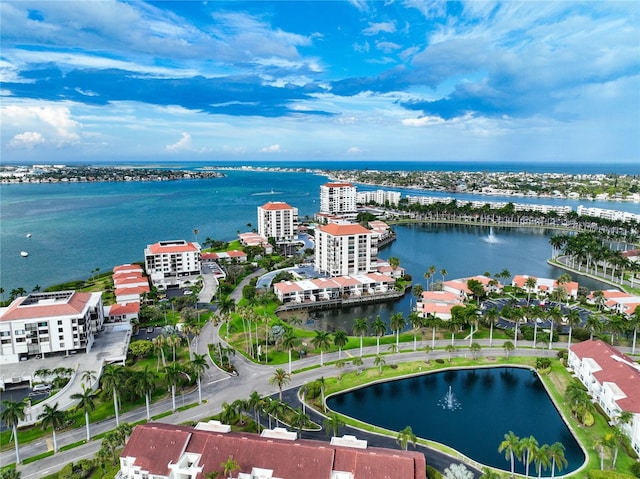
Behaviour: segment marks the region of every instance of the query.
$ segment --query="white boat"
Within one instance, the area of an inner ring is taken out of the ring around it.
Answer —
[[[28,252],[24,251],[20,251],[22,252],[20,253],[22,257],[27,257],[29,255]]]
[[[27,233],[26,237],[29,238],[33,235],[31,233]]]

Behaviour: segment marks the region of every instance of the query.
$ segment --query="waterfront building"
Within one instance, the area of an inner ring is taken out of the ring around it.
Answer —
[[[601,295],[594,292],[590,293],[587,298],[590,303],[597,304],[600,302],[609,311],[630,316],[634,313],[636,309],[640,304],[640,296],[631,294],[615,289],[600,291]]]
[[[297,434],[282,430],[268,430],[261,435],[246,433],[230,432],[221,425],[206,423],[193,427],[154,423],[137,425],[120,456],[120,470],[117,477],[125,479],[153,478],[158,479],[194,479],[208,477],[210,473],[221,472],[226,461],[231,458],[237,463],[238,469],[227,476],[233,479],[381,479],[389,478],[426,479],[426,462],[424,454],[414,451],[369,447],[365,441],[346,436],[330,443],[315,440],[297,439]]]
[[[570,348],[567,361],[568,367],[573,373],[584,385],[594,400],[615,423],[622,412],[632,413],[632,418],[630,422],[617,424],[628,437],[635,452],[640,453],[640,366],[632,359],[615,348],[600,340],[588,340],[580,343],[573,344]]]
[[[261,247],[265,249],[265,254],[271,254],[273,251],[272,245],[268,242],[267,238],[257,233],[253,232],[239,233],[238,237],[242,245],[250,247]]]
[[[121,303],[116,303],[112,305],[108,305],[104,307],[104,315],[107,322],[129,322],[132,320],[138,320],[140,309],[140,301],[131,301],[133,302]]]
[[[27,358],[38,356],[43,357],[50,353],[90,351],[94,341],[94,335],[102,327],[104,320],[102,293],[98,292],[90,293],[70,291],[32,293],[27,296],[15,299],[8,307],[0,308],[0,363],[15,363]]]
[[[180,287],[187,282],[194,283],[201,272],[201,248],[198,243],[181,240],[173,240],[171,241],[162,241],[147,246],[144,252],[146,272],[155,287],[162,289],[169,287]]]
[[[459,294],[448,291],[423,291],[420,300],[416,303],[415,310],[418,315],[423,318],[430,316],[433,316],[443,320],[450,320],[452,316],[451,313],[451,309],[455,306],[464,306],[464,303],[461,299]]]
[[[357,215],[357,189],[352,183],[336,182],[329,182],[320,186],[320,213],[331,215],[335,215],[347,219],[354,219]]]
[[[305,279],[297,281],[281,281],[273,285],[274,293],[283,304],[293,303],[298,304],[307,304],[352,297],[369,297],[386,293],[394,289],[395,280],[392,276],[378,273],[356,275],[327,278]]]
[[[401,193],[396,191],[380,190],[373,191],[367,191],[357,192],[357,196],[356,198],[357,204],[364,205],[373,203],[384,206],[397,206],[401,198]]]
[[[491,209],[501,209],[511,205],[515,212],[521,212],[530,211],[545,214],[555,213],[561,217],[573,211],[572,206],[564,206],[541,204],[509,202],[499,201],[500,202],[479,200],[467,201],[456,199],[457,206],[469,206],[475,209],[481,209],[487,206]],[[406,197],[409,204],[431,205],[438,203],[448,204],[455,200],[451,197],[439,197],[416,195],[407,195]]]
[[[620,221],[624,223],[632,221],[640,222],[640,214],[636,214],[624,211],[615,210],[591,207],[586,207],[580,204],[577,208],[577,214],[580,216],[589,216],[614,221]]]
[[[526,291],[532,294],[540,296],[548,296],[558,289],[560,285],[557,280],[546,278],[540,278],[534,277],[536,283],[530,292],[526,285],[529,275],[515,275],[512,281],[512,286]],[[575,300],[577,299],[579,283],[575,281],[570,281],[561,285],[565,289],[567,296]]]
[[[267,239],[271,238],[275,239],[276,244],[285,244],[293,242],[298,239],[297,229],[298,225],[298,209],[291,206],[284,202],[269,202],[264,205],[258,207],[258,234]]]
[[[468,286],[468,280],[474,280],[482,284],[484,289],[487,294],[501,291],[503,287],[498,281],[489,277],[481,275],[475,275],[477,276],[450,280],[442,283],[442,289],[455,295],[461,299],[467,299],[472,295],[472,291]]]
[[[232,250],[224,252],[217,252],[203,253],[202,258],[203,262],[209,262],[213,261],[215,262],[234,263],[232,262],[245,263],[248,258],[247,254],[243,251],[237,250]]]
[[[315,269],[321,273],[330,276],[343,276],[374,272],[377,259],[377,239],[371,231],[358,224],[345,222],[327,224],[316,228],[315,237]]]

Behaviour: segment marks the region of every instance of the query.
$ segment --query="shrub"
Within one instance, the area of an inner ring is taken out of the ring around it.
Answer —
[[[635,462],[630,468],[630,469],[632,473],[636,478],[640,478],[640,462]]]

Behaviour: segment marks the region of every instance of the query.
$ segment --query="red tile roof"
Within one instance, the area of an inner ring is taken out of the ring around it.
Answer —
[[[253,467],[273,470],[273,476],[285,479],[330,479],[332,470],[350,472],[358,479],[426,479],[426,462],[423,454],[413,451],[405,451],[377,448],[359,449],[332,445],[324,442],[308,440],[292,441],[261,437],[253,434],[231,433],[224,434],[182,426],[157,423],[137,425],[122,453],[122,457],[135,458],[135,465],[153,474],[168,475],[167,464],[179,462],[181,451],[201,454],[200,466],[204,466],[197,479],[203,478],[209,473],[221,469],[220,464],[230,457],[239,463],[240,472],[250,473]]]
[[[185,241],[163,241],[148,246],[149,250],[152,254],[182,253],[187,252],[197,252],[199,249],[194,243]]]
[[[640,414],[640,370],[630,364],[637,364],[634,360],[619,351],[615,348],[600,340],[587,340],[571,346],[571,351],[575,353],[580,359],[589,358],[593,359],[603,369],[592,374],[601,385],[606,382],[615,383],[627,397],[616,401],[622,410]]]
[[[358,235],[365,234],[371,234],[371,231],[367,229],[361,225],[356,223],[343,224],[337,223],[330,223],[319,228],[320,231],[325,232],[334,236]]]
[[[261,207],[264,210],[291,210],[294,208],[285,202],[269,202],[267,203]]]
[[[128,314],[138,314],[140,310],[140,302],[133,302],[131,303],[122,304],[116,303],[112,305],[109,311],[109,316],[118,316]]]
[[[43,302],[23,306],[22,304],[28,297],[20,297],[13,301],[2,315],[0,321],[7,321],[29,319],[52,317],[69,316],[79,316],[84,310],[91,297],[91,293],[79,292],[74,292],[68,300],[64,300],[49,302]]]
[[[351,183],[343,182],[344,183],[336,182],[328,182],[330,183],[325,183],[323,186],[330,188],[348,187],[352,187],[355,186]]]

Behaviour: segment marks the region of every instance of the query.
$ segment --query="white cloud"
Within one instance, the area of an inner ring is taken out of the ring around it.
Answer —
[[[377,35],[381,32],[390,33],[394,33],[396,30],[395,22],[387,22],[375,23],[369,22],[369,26],[362,31],[363,34],[369,36]]]
[[[37,145],[45,142],[45,138],[41,134],[37,132],[26,131],[26,132],[15,135],[10,141],[8,145],[12,148],[32,148]]]
[[[0,111],[0,117],[6,122],[5,125],[10,125],[16,128],[23,128],[29,131],[38,131],[47,130],[47,136],[55,136],[50,140],[60,143],[66,143],[78,141],[80,136],[77,130],[83,126],[72,118],[71,112],[67,106],[31,106],[9,105],[4,107]]]
[[[364,150],[359,147],[350,147],[349,149],[348,147],[347,154],[350,155],[355,155],[363,153],[366,150]]]
[[[176,142],[172,144],[166,145],[165,150],[171,152],[192,151],[191,135],[189,133],[183,132],[181,138]]]
[[[276,144],[268,146],[262,148],[260,151],[260,152],[267,153],[280,152],[281,150],[281,148],[279,144]]]
[[[436,125],[445,123],[445,120],[439,117],[433,116],[424,116],[419,118],[415,118],[403,119],[402,124],[406,126],[417,127],[432,125]]]

